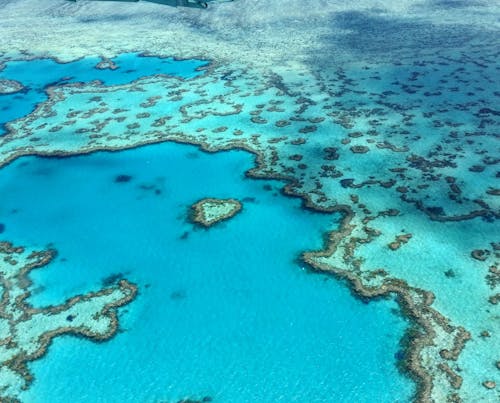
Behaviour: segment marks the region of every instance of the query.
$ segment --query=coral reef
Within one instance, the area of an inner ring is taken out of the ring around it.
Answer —
[[[235,199],[225,199],[205,198],[200,200],[191,206],[191,211],[190,218],[192,222],[205,227],[210,227],[222,221],[233,217],[242,210],[242,203]]]
[[[190,49],[190,56],[213,53],[220,55],[206,69],[204,75],[188,80],[157,76],[144,78],[127,85],[107,86],[97,82],[47,87],[48,101],[39,105],[30,115],[8,124],[7,134],[0,138],[0,167],[23,155],[62,156],[88,153],[99,150],[119,150],[165,141],[195,144],[208,152],[241,148],[254,154],[256,166],[246,174],[253,178],[272,178],[287,181],[282,193],[304,198],[304,207],[323,212],[339,211],[345,216],[341,231],[330,233],[324,251],[303,254],[310,268],[345,279],[358,296],[369,298],[395,295],[414,326],[407,338],[404,366],[419,384],[417,401],[491,400],[499,380],[492,353],[500,338],[497,329],[489,329],[490,338],[477,336],[498,316],[498,240],[494,225],[498,217],[498,193],[492,182],[498,174],[498,119],[494,105],[499,96],[493,85],[496,77],[495,55],[489,35],[478,35],[467,47],[450,45],[450,49],[423,47],[420,42],[386,59],[387,47],[381,56],[373,47],[377,38],[385,37],[374,30],[341,43],[361,42],[379,63],[357,56],[345,64],[322,60],[318,54],[313,67],[290,63],[277,68],[261,60],[255,66],[250,59],[264,51],[244,53],[245,61],[227,62],[220,54],[233,56],[231,47],[218,48],[211,42],[210,50]],[[349,15],[342,24],[356,21],[382,24],[384,17],[363,13]],[[269,53],[271,60],[292,57],[287,47],[274,47],[284,54]],[[412,32],[418,36],[427,31],[419,24]],[[463,37],[459,34],[446,36],[446,41]],[[398,35],[403,31],[396,23]]]
[[[19,391],[26,389],[33,380],[27,364],[42,357],[47,351],[53,339],[58,336],[66,334],[78,335],[97,341],[103,341],[112,337],[118,329],[117,308],[130,302],[138,292],[136,286],[122,279],[118,281],[116,285],[93,292],[71,298],[60,305],[39,308],[31,306],[27,301],[31,293],[29,275],[32,270],[46,266],[56,255],[55,250],[38,251],[30,250],[4,242],[0,242],[0,282],[2,293],[0,304],[0,401],[16,401]]]
[[[22,91],[25,87],[19,82],[14,80],[0,79],[0,95],[14,94],[14,93]]]

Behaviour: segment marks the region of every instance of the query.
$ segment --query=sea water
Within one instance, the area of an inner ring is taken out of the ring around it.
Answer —
[[[85,156],[57,159],[30,157],[19,159],[0,171],[0,217],[6,228],[2,237],[24,245],[52,246],[60,252],[53,264],[33,272],[32,302],[36,307],[59,303],[72,296],[101,288],[109,279],[125,277],[138,285],[140,293],[136,300],[119,311],[120,333],[109,342],[96,343],[69,336],[55,339],[46,356],[30,364],[36,380],[22,398],[27,402],[170,402],[185,398],[211,397],[217,402],[283,401],[318,402],[334,401],[377,402],[409,401],[414,389],[412,382],[398,372],[399,341],[408,325],[397,313],[397,306],[393,299],[366,304],[352,296],[344,283],[322,275],[308,273],[297,261],[300,251],[322,247],[322,232],[339,225],[340,215],[312,213],[301,208],[301,201],[278,194],[283,183],[246,179],[243,173],[253,165],[252,156],[239,150],[208,155],[191,146],[166,143],[116,153],[100,152]],[[190,205],[203,197],[236,198],[243,202],[242,213],[207,230],[197,228],[187,220]]]

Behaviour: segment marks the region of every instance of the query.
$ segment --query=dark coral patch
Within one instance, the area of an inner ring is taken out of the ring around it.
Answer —
[[[114,180],[115,183],[126,183],[131,181],[132,177],[133,176],[122,174],[118,175],[117,175]]]
[[[471,252],[471,256],[475,259],[481,261],[485,261],[488,257],[490,254],[489,250],[485,249],[476,249]]]
[[[309,133],[315,132],[317,130],[317,126],[313,125],[309,125],[304,127],[300,129],[299,128],[299,132],[304,134]]]
[[[200,399],[194,399],[188,398],[179,400],[177,403],[208,403],[213,401],[213,398],[210,396],[206,396]]]
[[[469,168],[469,171],[479,173],[484,171],[485,167],[481,165],[474,165]]]
[[[426,211],[432,215],[441,216],[447,215],[446,214],[443,208],[439,206],[432,206],[426,208]]]
[[[103,279],[102,280],[102,284],[107,287],[115,284],[124,277],[123,273],[113,273]]]
[[[359,154],[363,154],[368,152],[369,150],[370,149],[366,146],[358,145],[357,146],[353,146],[350,148],[353,153]]]
[[[398,361],[402,361],[405,360],[406,356],[405,352],[401,350],[398,350],[394,355],[396,360]]]
[[[447,278],[452,278],[456,276],[455,272],[451,269],[448,270],[444,272],[444,273]]]

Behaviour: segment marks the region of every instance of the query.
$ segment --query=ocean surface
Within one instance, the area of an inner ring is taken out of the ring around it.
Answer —
[[[114,338],[101,344],[70,336],[56,337],[46,356],[28,364],[36,379],[20,396],[24,402],[175,402],[183,398],[199,399],[210,397],[215,402],[332,402],[408,402],[414,392],[414,383],[397,370],[397,362],[405,356],[399,343],[409,325],[393,299],[369,302],[355,298],[344,283],[327,276],[308,272],[297,259],[302,251],[321,249],[323,232],[338,226],[341,215],[313,213],[301,207],[301,200],[281,195],[282,182],[247,179],[243,173],[254,165],[253,156],[240,150],[207,154],[190,145],[165,143],[116,152],[97,152],[89,155],[63,158],[23,157],[0,169],[0,221],[3,225],[2,238],[24,246],[57,249],[58,255],[53,263],[33,272],[30,302],[37,307],[60,303],[72,296],[103,288],[123,277],[139,285],[138,298],[119,310],[120,331]],[[67,65],[48,60],[8,63],[1,74],[29,85],[27,93],[0,97],[8,116],[2,115],[3,122],[26,115],[45,97],[41,90],[48,84],[71,75],[73,81],[103,80],[107,84],[125,83],[147,75],[162,73],[188,78],[200,73],[194,70],[206,63],[199,61],[186,62],[126,55],[120,57],[120,70],[94,70],[97,59],[83,59]],[[189,206],[204,197],[240,199],[243,212],[209,229],[198,229],[188,221]]]

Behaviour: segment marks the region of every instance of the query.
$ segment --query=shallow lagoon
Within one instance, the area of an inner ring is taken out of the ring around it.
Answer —
[[[245,152],[203,153],[190,146],[168,143],[115,153],[102,153],[62,159],[22,158],[0,171],[0,217],[5,226],[3,237],[21,244],[45,246],[50,242],[60,253],[55,263],[33,273],[34,294],[30,301],[37,306],[63,301],[67,296],[102,287],[103,280],[118,272],[139,285],[140,297],[119,312],[122,332],[109,342],[98,344],[71,337],[57,338],[44,358],[30,365],[37,379],[23,397],[26,402],[141,401],[175,401],[181,398],[211,396],[217,402],[258,401],[409,401],[413,388],[412,382],[397,372],[395,355],[407,324],[393,311],[398,309],[394,300],[366,304],[354,298],[343,284],[318,274],[307,274],[295,260],[301,250],[321,248],[321,233],[337,224],[339,217],[303,211],[298,200],[278,195],[282,183],[244,179],[243,172],[252,166],[252,157]],[[239,215],[208,230],[197,230],[186,219],[189,205],[206,196],[243,199],[244,209]],[[130,181],[116,181],[117,175],[130,175]]]
[[[98,57],[87,57],[68,63],[61,63],[53,59],[17,60],[7,62],[2,68],[0,64],[0,79],[15,80],[23,85],[23,90],[12,94],[0,94],[0,136],[5,134],[4,124],[8,122],[22,117],[33,111],[38,103],[48,100],[46,91],[49,86],[81,82],[86,83],[98,80],[105,85],[116,85],[129,83],[143,77],[161,74],[186,79],[192,78],[202,73],[201,68],[207,65],[206,61],[193,59],[187,60],[176,60],[172,58],[149,57],[135,53],[124,53],[106,61],[107,69],[98,67],[103,60]]]

